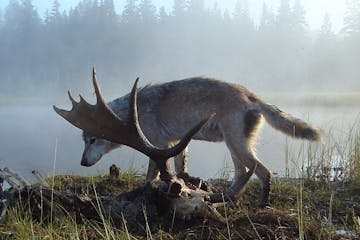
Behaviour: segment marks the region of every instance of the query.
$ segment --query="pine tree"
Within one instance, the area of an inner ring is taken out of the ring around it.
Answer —
[[[127,23],[138,24],[140,21],[140,16],[139,9],[136,3],[138,1],[136,0],[127,0],[122,14],[122,22]]]
[[[50,17],[56,21],[56,20],[60,18],[61,14],[60,13],[60,4],[58,0],[54,0],[53,3],[50,15]]]
[[[224,23],[231,24],[232,20],[228,9],[226,8],[224,11],[223,17],[224,21]]]
[[[295,0],[295,1],[292,12],[291,13],[291,26],[293,31],[300,34],[304,34],[306,29],[307,25],[305,18],[306,12],[304,8],[301,4],[301,1],[299,0]]]
[[[347,1],[346,2],[347,7],[346,14],[344,20],[344,27],[343,31],[350,35],[352,34],[357,35],[355,34],[360,34],[360,0],[349,0]]]
[[[168,14],[165,10],[165,8],[163,5],[161,8],[160,6],[159,12],[159,16],[158,18],[160,23],[166,23],[168,20],[169,15]]]
[[[222,20],[223,16],[222,15],[221,8],[220,10],[219,6],[217,2],[215,2],[212,8],[210,13],[210,17],[214,19],[215,20]]]
[[[173,8],[172,12],[172,16],[179,17],[179,18],[184,17],[185,13],[187,9],[187,5],[186,1],[182,0],[174,0]]]
[[[149,24],[153,24],[156,23],[157,18],[156,14],[157,10],[155,6],[153,4],[151,0],[141,0],[139,7],[140,16],[143,23]]]
[[[292,20],[291,17],[291,10],[289,2],[289,0],[281,0],[280,5],[278,10],[278,14],[276,20],[276,25],[279,31],[288,31],[290,28]]]
[[[0,11],[0,30],[3,24],[3,13],[1,8]]]
[[[188,5],[188,14],[193,18],[203,17],[204,15],[205,9],[204,0],[189,0]]]
[[[262,13],[260,19],[259,31],[270,31],[274,30],[275,22],[275,16],[271,9],[270,10],[266,4],[267,3],[263,3],[262,9]]]
[[[115,19],[116,17],[115,7],[114,2],[113,0],[103,0],[100,5],[100,6],[103,10],[106,17],[110,19]]]
[[[237,0],[234,11],[233,15],[234,17],[234,21],[238,26],[239,24],[239,31],[243,33],[241,34],[247,34],[252,31],[254,30],[254,24],[249,14],[249,10],[247,0]]]
[[[320,38],[329,39],[333,38],[334,34],[333,30],[332,29],[332,24],[329,16],[327,12],[324,16],[322,24],[320,30]]]
[[[4,69],[15,78],[27,80],[21,75],[30,76],[34,76],[33,80],[34,80],[33,84],[37,84],[40,80],[39,78],[34,77],[42,71],[40,66],[34,66],[37,58],[41,52],[42,47],[41,43],[42,33],[42,22],[38,13],[33,5],[31,0],[24,0],[19,3],[18,1],[11,1],[6,9],[2,34],[0,45],[2,46],[0,57],[6,56],[5,61],[0,60],[2,64],[0,67],[0,72]],[[27,84],[31,84],[30,80]]]

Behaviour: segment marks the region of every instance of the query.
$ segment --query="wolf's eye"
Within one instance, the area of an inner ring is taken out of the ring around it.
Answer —
[[[91,143],[89,144],[94,144],[96,140],[96,138],[91,138],[89,142]]]

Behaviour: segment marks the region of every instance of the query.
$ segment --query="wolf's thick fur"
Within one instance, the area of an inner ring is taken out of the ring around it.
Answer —
[[[260,181],[263,190],[262,202],[266,204],[269,194],[271,173],[256,156],[253,147],[258,131],[262,124],[263,117],[274,128],[290,136],[316,141],[320,139],[320,132],[306,123],[283,112],[276,107],[266,103],[242,86],[204,77],[197,77],[155,85],[148,85],[138,91],[138,109],[140,125],[147,138],[155,145],[159,147],[166,147],[175,143],[194,125],[212,113],[217,114],[192,139],[214,142],[225,141],[226,145],[230,151],[235,169],[235,175],[232,184],[227,193],[232,198],[244,187],[240,180],[246,172],[246,168],[251,169],[257,164],[255,172]],[[82,161],[83,165],[90,166],[99,160],[103,154],[119,146],[103,140],[93,138],[84,132],[85,149]],[[127,116],[129,95],[125,95],[108,103],[114,112],[121,118]],[[175,169],[178,174],[187,173],[187,149],[175,158]],[[153,179],[157,175],[155,162],[150,161],[147,180]]]

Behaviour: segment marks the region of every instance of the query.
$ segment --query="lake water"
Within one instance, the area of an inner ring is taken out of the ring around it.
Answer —
[[[81,131],[71,125],[55,113],[50,104],[29,104],[25,105],[15,104],[0,104],[0,168],[7,166],[16,170],[26,176],[30,175],[31,170],[36,169],[44,174],[51,174],[55,168],[55,173],[77,174],[86,175],[106,172],[109,166],[114,163],[124,169],[135,168],[140,171],[145,172],[148,163],[146,157],[140,153],[127,147],[123,147],[112,152],[104,157],[99,163],[91,167],[81,167],[80,163],[83,147]],[[309,122],[314,126],[326,129],[332,128],[335,134],[342,134],[354,123],[360,112],[360,106],[343,104],[335,107],[333,105],[313,104],[297,105],[293,103],[289,105],[279,100],[268,101],[276,104],[284,111]],[[215,143],[192,141],[190,148],[189,173],[204,178],[219,177],[226,166],[232,168],[232,163],[228,151],[223,143]],[[281,133],[272,129],[265,123],[257,145],[257,155],[271,171],[283,174],[285,167],[285,151],[286,137]],[[303,141],[291,140],[290,144],[295,148],[294,152]],[[70,106],[69,102],[64,102],[65,106]]]

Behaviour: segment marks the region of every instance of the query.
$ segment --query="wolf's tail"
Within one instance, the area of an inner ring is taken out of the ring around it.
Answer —
[[[271,126],[280,131],[292,137],[305,139],[315,141],[321,140],[321,134],[320,130],[313,128],[309,124],[286,113],[285,113],[278,108],[276,106],[261,102],[259,105],[260,111],[266,120]]]

